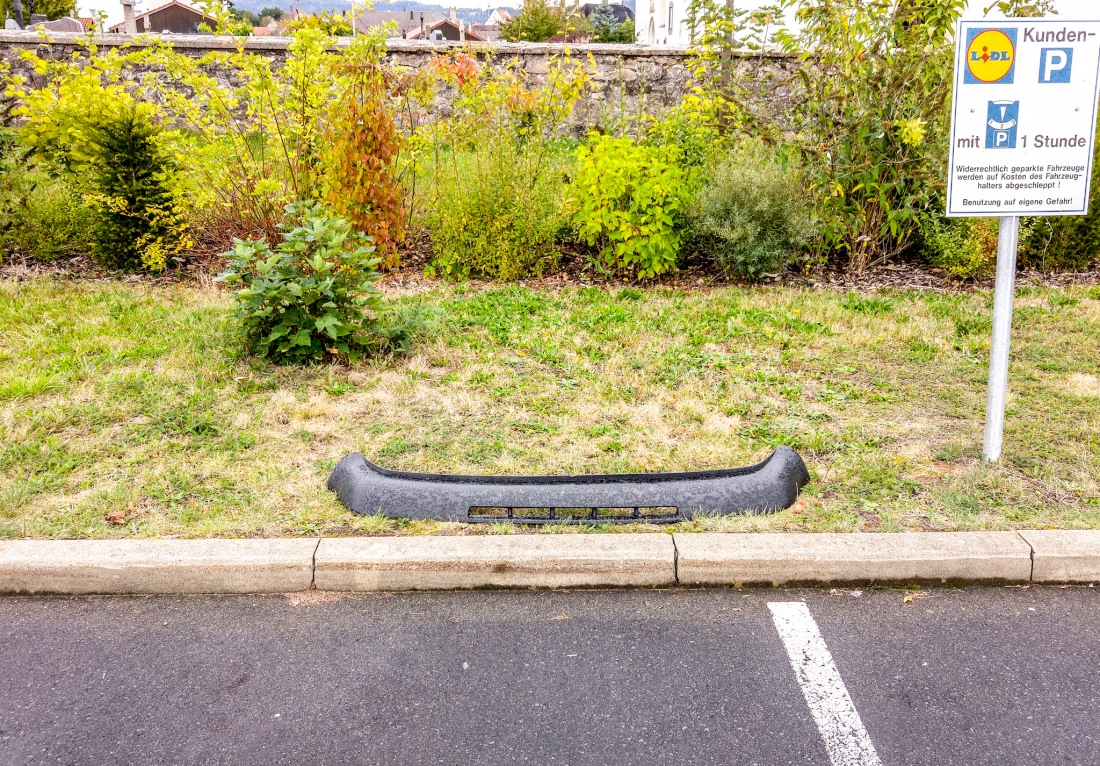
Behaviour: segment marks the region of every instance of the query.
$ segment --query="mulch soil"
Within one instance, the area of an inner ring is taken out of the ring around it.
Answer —
[[[867,269],[862,274],[854,275],[836,267],[820,266],[765,277],[762,284],[817,289],[868,292],[879,290],[914,290],[951,293],[993,288],[994,278],[962,281],[948,277],[945,272],[918,261],[903,261]],[[16,253],[4,255],[0,265],[0,278],[18,281],[47,277],[62,280],[140,282],[157,285],[180,283],[213,284],[214,279],[225,267],[225,259],[219,255],[194,253],[177,261],[174,267],[156,275],[124,273],[100,268],[86,255],[43,261]],[[717,272],[712,264],[694,255],[688,256],[675,272],[642,282],[635,279],[602,272],[595,264],[590,250],[564,247],[559,269],[550,275],[520,280],[518,284],[534,288],[657,286],[693,290],[746,285]],[[395,295],[424,292],[442,284],[445,280],[425,275],[425,268],[432,259],[431,240],[425,235],[408,246],[402,253],[400,266],[385,273],[378,284],[386,293]],[[1046,273],[1025,269],[1017,274],[1017,284],[1053,287],[1100,284],[1100,269],[1095,265],[1086,272]],[[482,280],[468,280],[465,284],[474,289],[487,288],[501,284]]]

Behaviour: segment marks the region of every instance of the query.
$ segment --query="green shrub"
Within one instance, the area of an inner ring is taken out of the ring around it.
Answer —
[[[1079,272],[1088,270],[1091,265],[1100,259],[1100,196],[1094,191],[1088,216],[1039,217],[1027,240],[1021,239],[1020,264],[1046,272],[1059,271]]]
[[[14,221],[13,213],[23,187],[24,172],[22,167],[26,152],[19,150],[16,140],[16,133],[11,127],[14,123],[14,116],[13,112],[17,102],[11,80],[11,65],[6,59],[0,59],[0,262],[2,262],[6,242],[10,236]]]
[[[61,257],[88,253],[90,249],[91,216],[78,190],[55,168],[48,173],[44,164],[35,161],[32,150],[18,141],[17,131],[7,126],[14,121],[11,114],[15,103],[15,96],[0,93],[0,255],[8,248],[25,255],[48,261]],[[0,89],[4,78],[10,74],[10,67],[0,61]]]
[[[370,238],[352,230],[350,223],[312,202],[290,204],[286,211],[287,224],[281,225],[283,240],[272,249],[264,240],[246,241],[237,240],[229,253],[230,267],[217,280],[242,287],[236,292],[237,310],[246,344],[257,353],[279,363],[317,362],[334,357],[357,361],[363,353],[378,346],[378,315],[383,311],[381,294],[372,284],[378,277],[375,250]]]
[[[1021,236],[1020,264],[1046,271],[1064,270],[1069,271],[1085,271],[1094,262],[1100,260],[1100,166],[1100,129],[1094,151],[1093,173],[1091,181],[1089,213],[1084,216],[1037,217],[1028,237]]]
[[[631,271],[644,278],[663,273],[675,266],[681,235],[678,223],[687,193],[685,174],[679,164],[681,153],[676,147],[640,145],[628,138],[605,136],[595,137],[576,150],[577,161],[569,205],[580,236],[591,246],[599,246],[601,265],[605,268],[618,271]]]
[[[780,272],[788,267],[798,250],[805,246],[812,234],[812,215],[806,198],[803,173],[795,161],[778,157],[774,151],[759,141],[744,141],[720,162],[706,181],[694,205],[693,226],[696,248],[713,259],[730,276],[747,279],[759,279],[763,274]]]
[[[509,143],[497,144],[492,154],[459,151],[446,159],[436,174],[432,204],[427,217],[435,257],[433,268],[443,275],[454,277],[472,276],[508,280],[541,274],[555,266],[560,256],[556,243],[568,224],[562,211],[565,187],[562,157],[549,154],[535,157]]]
[[[953,35],[966,4],[957,0],[804,0],[793,13],[798,31],[779,30],[773,36],[787,52],[799,56],[793,78],[773,78],[765,87],[778,90],[789,86],[788,132],[812,161],[807,164],[812,179],[809,186],[817,201],[820,236],[814,242],[819,259],[836,258],[857,274],[870,265],[892,258],[916,242],[921,220],[935,210],[944,190],[954,48]],[[993,5],[1008,17],[1040,14],[1051,7],[1047,0],[1001,0]]]
[[[0,126],[0,258],[5,248],[5,243],[10,239],[15,223],[15,210],[25,192],[25,174],[21,167],[21,162],[16,158],[14,135]]]
[[[31,169],[24,174],[18,199],[8,200],[12,205],[7,216],[11,223],[7,239],[20,253],[46,261],[68,256],[87,254],[91,249],[91,232],[94,219],[92,212],[84,203],[80,195],[62,178],[52,178],[39,170]]]
[[[939,218],[927,217],[921,221],[920,230],[924,256],[932,265],[944,270],[949,276],[960,279],[976,279],[988,276],[995,270],[998,241],[998,220],[994,218]]]

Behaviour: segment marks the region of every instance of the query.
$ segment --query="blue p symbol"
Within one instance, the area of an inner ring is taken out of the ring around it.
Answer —
[[[1039,83],[1069,83],[1071,79],[1071,73],[1073,52],[1073,48],[1042,48],[1041,53]]]
[[[1000,148],[1016,149],[1019,118],[1020,102],[1007,100],[988,101],[986,141],[985,148],[989,149]]]

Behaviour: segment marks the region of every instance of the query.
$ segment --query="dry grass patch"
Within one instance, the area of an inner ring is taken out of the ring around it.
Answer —
[[[0,537],[70,537],[358,534],[495,534],[536,531],[509,525],[408,523],[348,513],[323,486],[337,460],[355,449],[390,468],[457,473],[579,473],[690,470],[744,465],[764,458],[778,443],[796,447],[810,466],[813,481],[795,508],[774,515],[697,520],[680,528],[698,530],[882,530],[1100,526],[1100,397],[1097,390],[1100,319],[1084,289],[1024,289],[1016,317],[1006,458],[1000,467],[979,464],[991,296],[906,292],[863,295],[766,288],[690,292],[666,288],[533,290],[515,286],[484,290],[450,287],[394,297],[396,311],[415,333],[410,355],[349,367],[279,368],[244,356],[235,342],[228,295],[206,288],[38,281],[0,285]],[[595,531],[658,530],[654,525],[602,526]],[[122,510],[122,524],[107,523],[106,515]],[[574,527],[550,526],[537,532],[579,531]]]
[[[1100,397],[1100,379],[1096,375],[1076,373],[1068,378],[1065,385],[1066,392],[1072,395],[1082,397]]]

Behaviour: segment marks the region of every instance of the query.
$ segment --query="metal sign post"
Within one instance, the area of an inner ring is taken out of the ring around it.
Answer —
[[[1007,392],[1007,381],[1019,232],[1019,217],[1015,216],[1000,217],[995,290],[992,329],[993,335],[991,343],[983,459],[994,463],[999,459],[1002,448]]]
[[[1087,215],[1100,83],[1100,21],[1074,21],[1058,19],[1015,19],[1000,21],[961,21],[958,25],[946,212],[948,217],[1000,217],[983,459],[996,462],[1002,454],[1013,303],[1020,216]]]

